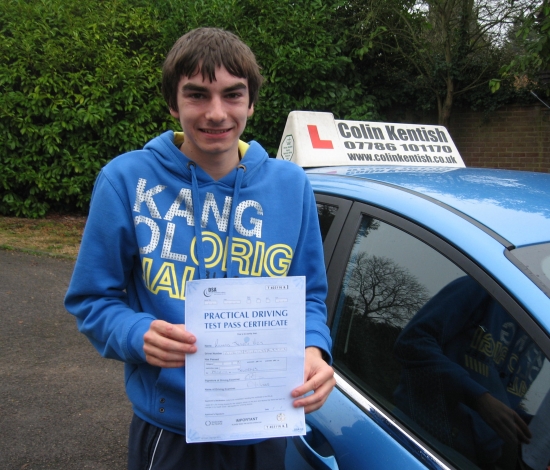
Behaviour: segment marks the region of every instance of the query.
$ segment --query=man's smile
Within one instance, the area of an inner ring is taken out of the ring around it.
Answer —
[[[200,129],[202,133],[203,132],[209,134],[221,134],[226,133],[231,131],[231,128],[226,128],[228,129]]]

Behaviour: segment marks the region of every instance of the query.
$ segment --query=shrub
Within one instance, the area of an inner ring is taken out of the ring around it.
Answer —
[[[169,117],[160,93],[160,66],[164,53],[164,41],[159,20],[151,7],[136,6],[125,0],[41,0],[37,1],[5,0],[0,4],[0,165],[0,213],[29,217],[43,216],[48,210],[65,211],[86,210],[94,180],[103,165],[121,152],[142,146],[147,137],[155,135],[168,126]]]

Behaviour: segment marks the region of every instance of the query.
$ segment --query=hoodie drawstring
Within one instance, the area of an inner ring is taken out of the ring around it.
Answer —
[[[198,183],[196,176],[195,162],[188,162],[188,168],[190,169],[192,177],[192,196],[194,220],[195,242],[195,246],[198,260],[199,274],[199,279],[206,279],[206,274],[204,248],[202,241],[202,233],[201,224],[202,224],[201,208]]]
[[[198,181],[196,175],[196,166],[194,162],[188,162],[188,168],[190,169],[192,177],[192,196],[196,252],[198,260],[199,270],[199,279],[206,279],[206,271],[204,249],[202,241],[202,223],[201,204],[199,194],[199,190]],[[232,267],[231,258],[232,242],[234,230],[234,223],[236,207],[246,168],[243,164],[237,166],[237,173],[235,181],[232,201],[230,215],[228,223],[228,238],[226,258],[227,266],[227,278],[232,277]]]
[[[232,202],[229,221],[228,237],[227,250],[227,277],[230,278],[232,277],[232,264],[231,262],[232,244],[234,228],[235,213],[241,187],[243,178],[246,170],[246,166],[239,164],[237,168],[237,173],[235,182]]]

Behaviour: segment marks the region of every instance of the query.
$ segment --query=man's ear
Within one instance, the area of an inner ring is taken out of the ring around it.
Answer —
[[[179,111],[173,110],[175,109],[170,108],[170,112],[171,116],[177,119],[179,119]]]
[[[249,118],[253,115],[254,111],[254,104],[252,104],[249,108],[247,116]]]

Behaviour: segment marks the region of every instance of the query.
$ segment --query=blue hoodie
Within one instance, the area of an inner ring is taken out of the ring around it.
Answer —
[[[145,421],[173,432],[185,434],[185,368],[165,369],[146,364],[143,348],[143,337],[153,320],[160,319],[176,324],[185,323],[185,284],[188,280],[205,278],[263,276],[306,276],[306,347],[315,346],[330,355],[331,341],[326,322],[325,298],[327,289],[321,238],[314,195],[304,171],[293,163],[271,159],[258,143],[238,143],[242,160],[238,168],[216,182],[182,153],[175,144],[181,143],[183,136],[169,131],[150,141],[143,149],[119,156],[103,168],[94,187],[89,215],[72,279],[65,300],[66,309],[76,317],[79,330],[86,335],[102,356],[125,361],[126,391],[136,414]]]

